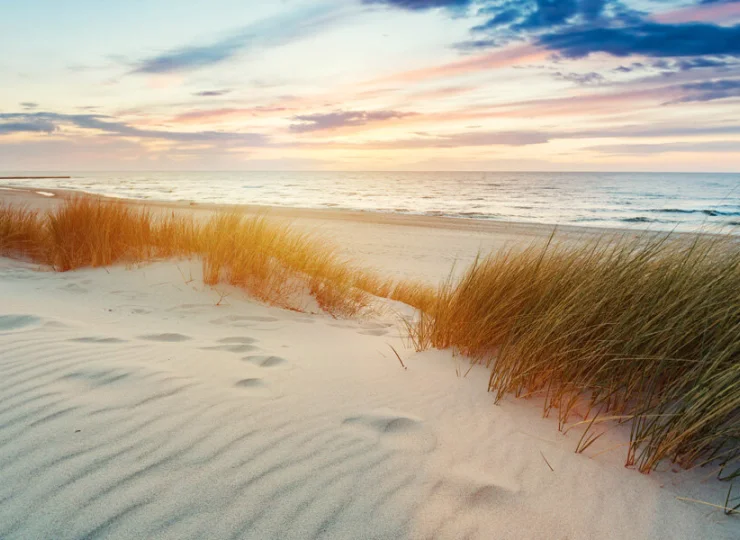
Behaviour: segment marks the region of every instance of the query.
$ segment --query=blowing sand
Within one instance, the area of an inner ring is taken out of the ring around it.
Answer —
[[[59,274],[0,257],[0,538],[36,539],[55,538],[447,539],[738,538],[740,520],[681,497],[723,504],[727,488],[705,470],[682,471],[667,464],[648,476],[623,468],[625,432],[614,428],[582,454],[573,453],[581,432],[558,433],[555,419],[542,419],[539,401],[507,399],[497,407],[486,391],[488,372],[442,350],[415,354],[400,335],[399,315],[412,316],[408,305],[378,300],[371,315],[349,322],[318,313],[307,300],[304,314],[261,305],[229,286],[204,287],[198,261],[168,261],[127,268],[91,269]],[[386,273],[435,280],[447,274],[454,259],[465,264],[478,250],[547,237],[546,227],[501,224],[497,231],[479,225],[395,222],[396,216],[353,216],[281,210],[274,213],[344,242],[348,253]],[[0,197],[42,206],[58,198],[1,191]],[[408,369],[403,369],[390,346],[397,350]],[[209,212],[181,206],[176,211]]]

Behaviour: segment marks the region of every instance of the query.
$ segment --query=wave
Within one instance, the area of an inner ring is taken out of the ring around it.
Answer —
[[[642,216],[636,217],[624,218],[620,221],[627,223],[654,223],[663,222],[660,220],[654,219]]]
[[[664,209],[652,209],[646,210],[647,212],[660,213],[692,214],[696,214],[700,213],[711,217],[722,216],[740,216],[740,211],[731,211],[712,209],[686,209],[666,208]]]

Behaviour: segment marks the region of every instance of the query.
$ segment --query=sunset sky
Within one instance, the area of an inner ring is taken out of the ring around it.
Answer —
[[[230,170],[305,169],[368,170],[549,170],[740,171],[740,1],[730,0],[393,0],[275,1],[215,0],[195,3],[177,0],[101,2],[89,0],[0,1],[0,170]]]

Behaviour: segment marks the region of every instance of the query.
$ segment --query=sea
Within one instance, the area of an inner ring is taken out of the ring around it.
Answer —
[[[740,173],[700,173],[499,172],[275,172],[76,172],[64,171],[22,172],[0,172],[0,176],[69,175],[68,179],[0,180],[0,184],[8,187],[63,188],[127,199],[242,204],[327,209],[345,209],[372,212],[550,224],[688,231],[708,230],[740,234]]]

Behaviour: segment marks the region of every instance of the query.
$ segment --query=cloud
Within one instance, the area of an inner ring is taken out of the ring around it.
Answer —
[[[675,101],[678,102],[704,102],[733,97],[740,97],[740,79],[722,79],[718,80],[712,80],[695,83],[685,84],[680,87],[685,91],[689,94]]]
[[[677,152],[686,153],[698,152],[701,153],[736,153],[740,152],[740,141],[711,141],[709,142],[683,142],[656,144],[632,144],[600,145],[589,147],[585,149],[602,153],[624,155],[650,155]]]
[[[717,135],[740,135],[740,125],[721,125],[697,127],[669,124],[646,127],[639,125],[626,126],[597,130],[582,130],[558,134],[558,138],[581,138],[585,139],[592,138],[654,138],[677,137],[687,137]]]
[[[508,0],[495,2],[488,0],[487,4],[478,11],[478,15],[494,15],[484,22],[472,28],[472,32],[486,32],[497,31],[505,27],[515,32],[528,31],[534,31],[564,25],[574,20],[578,20],[582,22],[593,22],[601,18],[607,4],[607,0]]]
[[[500,41],[493,38],[484,39],[468,40],[454,43],[451,47],[460,51],[465,52],[475,51],[493,48],[499,45]]]
[[[325,113],[301,115],[296,115],[292,119],[297,122],[290,126],[290,130],[297,133],[300,133],[335,129],[350,126],[359,126],[374,122],[396,119],[414,115],[415,113],[402,112],[391,110],[380,110],[378,111],[337,111],[329,113]]]
[[[512,66],[525,62],[541,60],[546,56],[546,52],[530,45],[520,45],[473,56],[439,65],[401,72],[372,81],[374,83],[411,83],[419,81],[441,78],[445,78]]]
[[[696,22],[698,21],[723,23],[740,18],[740,2],[737,0],[720,0],[710,1],[702,1],[695,5],[685,7],[674,10],[653,15],[653,19],[659,22],[664,23]]]
[[[219,90],[213,90],[201,91],[193,93],[194,96],[201,97],[216,97],[225,95],[231,92],[231,89],[223,89]]]
[[[419,11],[440,8],[445,8],[457,10],[468,8],[473,2],[473,0],[362,0],[363,3],[370,5],[379,4],[410,11]]]
[[[570,73],[557,71],[559,72],[552,73],[554,77],[561,80],[585,86],[588,85],[596,85],[604,83],[606,79],[600,74],[596,72],[580,73]]]
[[[247,117],[252,117],[275,116],[279,113],[283,113],[289,109],[285,107],[279,107],[259,106],[250,108],[228,108],[197,110],[190,111],[179,114],[170,119],[169,122],[186,124],[191,123],[197,124],[202,123],[211,123],[238,120]]]
[[[38,108],[38,103],[32,102],[22,102],[21,101],[20,106],[27,110],[30,110]]]
[[[446,148],[501,145],[506,146],[522,146],[546,143],[550,138],[549,134],[535,131],[507,131],[503,132],[491,132],[459,133],[420,139],[393,141],[390,147],[401,146],[407,148]]]
[[[188,45],[143,59],[136,63],[130,74],[163,74],[187,72],[223,63],[246,51],[259,48],[280,46],[318,32],[335,22],[342,13],[329,3],[322,3],[310,8],[294,11],[287,15],[273,17],[247,26],[209,44],[201,45]]]
[[[55,124],[47,120],[39,119],[30,119],[26,121],[18,121],[0,122],[0,135],[18,133],[51,133],[56,130]],[[3,118],[0,115],[0,120]]]
[[[505,9],[499,12],[483,24],[473,27],[472,31],[486,31],[498,28],[500,27],[514,22],[521,18],[521,11],[511,8],[509,9]]]
[[[62,125],[70,125],[85,129],[91,129],[101,131],[107,135],[165,140],[177,142],[231,142],[245,146],[267,146],[269,142],[265,136],[256,133],[213,131],[205,131],[187,132],[140,129],[125,123],[108,120],[108,116],[89,114],[64,114],[48,112],[37,112],[33,113],[0,113],[0,134],[5,129],[18,131],[20,126],[26,126],[25,131],[47,132],[58,131]]]
[[[603,26],[582,26],[575,28],[565,28],[543,34],[536,38],[536,43],[569,58],[583,58],[592,53],[601,52],[620,57],[632,55],[640,55],[656,57],[679,57],[713,55],[740,56],[740,25],[730,26],[723,26],[701,23],[665,24],[643,22],[637,25],[611,28]]]
[[[381,141],[369,141],[362,143],[339,144],[340,147],[353,148],[380,149],[420,149],[501,146],[525,146],[545,143],[550,140],[550,134],[536,131],[504,131],[502,132],[466,132],[441,135],[431,135],[421,132],[416,132],[421,136],[417,138],[397,139]]]

